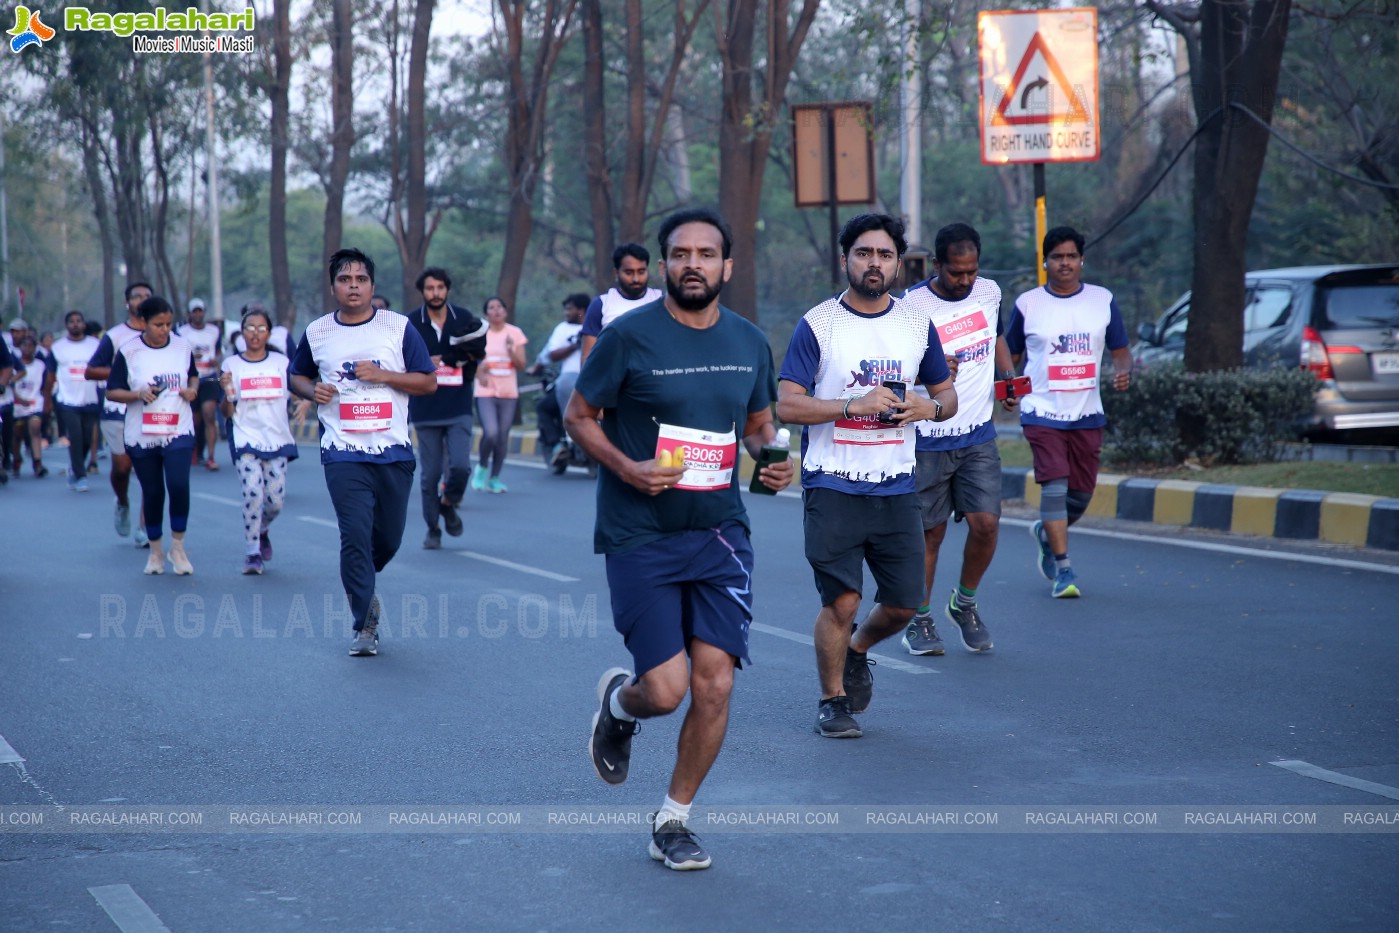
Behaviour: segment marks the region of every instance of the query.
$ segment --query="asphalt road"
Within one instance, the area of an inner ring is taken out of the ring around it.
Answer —
[[[1009,514],[980,601],[996,650],[973,657],[951,640],[946,658],[910,658],[895,641],[883,644],[864,739],[831,741],[812,733],[818,696],[809,634],[818,603],[802,549],[799,499],[750,497],[757,561],[752,666],[738,674],[728,741],[697,802],[692,823],[715,858],[710,871],[676,874],[647,859],[645,819],[665,793],[680,717],[647,722],[636,739],[630,781],[610,788],[594,776],[585,752],[598,674],[628,658],[612,627],[602,559],[591,554],[592,485],[580,472],[561,478],[512,460],[508,495],[468,494],[465,536],[425,553],[415,502],[400,556],[379,579],[388,612],[378,658],[350,659],[337,570],[338,537],[314,450],[292,468],[288,509],[272,530],[277,553],[265,576],[244,578],[237,482],[231,470],[195,473],[190,578],[142,576],[145,553],[113,534],[105,475],[85,497],[65,491],[54,450],[47,480],[19,479],[0,491],[7,531],[0,585],[0,879],[0,930],[102,931],[600,929],[1394,930],[1399,923],[1399,579],[1390,556],[1317,548],[1281,555],[1222,538],[1090,520],[1072,546],[1084,599],[1055,602],[1035,570],[1025,516]],[[936,593],[945,598],[955,576],[963,533],[950,533]]]

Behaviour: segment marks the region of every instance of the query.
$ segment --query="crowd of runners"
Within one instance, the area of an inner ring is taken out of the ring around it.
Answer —
[[[855,739],[875,694],[870,650],[894,637],[913,655],[941,655],[940,616],[967,651],[984,655],[994,647],[977,592],[998,544],[1002,476],[993,413],[1017,408],[1040,488],[1040,518],[1031,526],[1035,560],[1053,599],[1081,596],[1067,535],[1092,501],[1105,421],[1101,387],[1129,388],[1131,363],[1123,321],[1111,291],[1082,281],[1084,237],[1069,227],[1052,228],[1042,240],[1047,284],[1018,295],[1003,326],[1001,290],[979,272],[980,236],[969,224],[950,223],[935,234],[932,276],[893,295],[907,245],[901,221],[884,213],[853,216],[839,233],[840,255],[848,286],[801,316],[778,367],[764,332],[718,301],[734,262],[730,229],[712,210],[683,210],[659,227],[657,263],[640,243],[622,244],[613,255],[616,284],[603,296],[572,295],[534,366],[554,368],[552,403],[565,428],[548,447],[598,469],[595,549],[605,560],[614,621],[632,661],[602,673],[588,748],[593,768],[608,785],[625,782],[639,720],[674,713],[689,696],[670,784],[654,817],[649,855],[677,871],[709,867],[710,857],[687,826],[691,805],[725,738],[734,673],[747,659],[753,588],[749,518],[737,482],[741,444],[759,466],[754,487],[778,493],[796,479],[793,462],[765,455],[778,440],[777,421],[801,428],[802,523],[815,591],[816,735]],[[376,292],[374,260],[356,249],[334,253],[327,270],[337,310],[312,321],[296,344],[262,306],[247,306],[231,342],[193,300],[184,319],[144,282],[126,286],[126,318],[96,338],[78,310],[66,314],[63,335],[45,348],[22,320],[13,322],[0,352],[6,479],[22,475],[26,450],[38,478],[50,419],[61,426],[70,489],[87,493],[105,443],[115,531],[148,549],[145,574],[195,572],[188,548],[191,469],[216,470],[223,437],[243,492],[242,574],[259,575],[274,555],[269,529],[284,507],[289,462],[298,456],[293,424],[315,407],[322,467],[340,532],[340,576],[353,616],[352,656],[377,655],[380,608],[375,581],[401,547],[416,469],[428,550],[464,532],[459,509],[466,491],[506,492],[501,476],[529,341],[499,297],[487,300],[479,317],[450,301],[452,278],[442,267],[425,268],[416,282],[423,304],[400,315]],[[934,570],[949,521],[966,521],[968,532],[955,585],[934,594]],[[479,462],[470,468],[474,413],[481,431]],[[876,582],[872,601],[861,614],[866,566]]]

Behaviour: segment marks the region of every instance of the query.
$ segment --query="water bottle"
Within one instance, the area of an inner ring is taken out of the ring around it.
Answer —
[[[763,484],[758,475],[764,466],[785,462],[790,454],[790,430],[783,428],[778,430],[772,442],[761,449],[759,457],[755,463],[749,489],[750,493],[769,495],[776,495],[775,491]]]

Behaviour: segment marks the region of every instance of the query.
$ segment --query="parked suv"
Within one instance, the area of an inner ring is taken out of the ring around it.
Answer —
[[[1249,272],[1246,276],[1244,367],[1299,366],[1314,372],[1319,382],[1314,415],[1305,427],[1310,433],[1399,427],[1399,264],[1295,267]],[[1134,356],[1139,365],[1182,359],[1191,295],[1187,292],[1154,324],[1142,323]]]

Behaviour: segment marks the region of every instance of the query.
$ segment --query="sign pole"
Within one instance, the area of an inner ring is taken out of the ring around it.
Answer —
[[[838,238],[837,172],[836,165],[837,152],[836,139],[836,110],[827,106],[824,110],[826,132],[827,197],[829,206],[829,228],[831,243],[831,267],[832,285],[839,290],[840,284],[840,256]]]
[[[1034,162],[1033,167],[1033,181],[1035,205],[1035,244],[1038,284],[1043,287],[1047,281],[1047,272],[1043,250],[1043,241],[1047,231],[1045,167],[1045,162]]]

